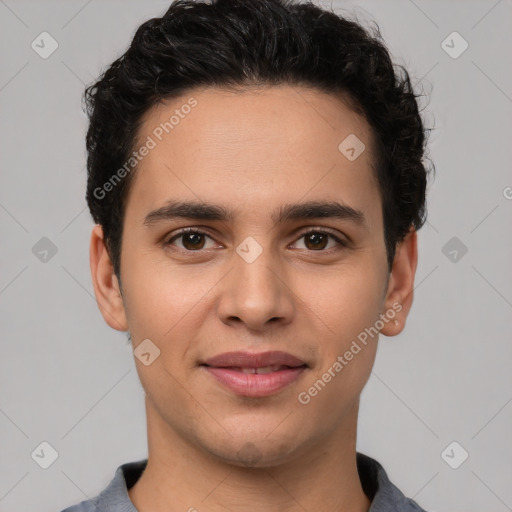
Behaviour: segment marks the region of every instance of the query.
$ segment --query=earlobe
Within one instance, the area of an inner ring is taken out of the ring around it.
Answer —
[[[93,285],[98,306],[106,323],[115,330],[124,331],[128,330],[123,300],[121,294],[118,280],[114,272],[113,266],[104,241],[102,225],[95,225],[92,231],[90,245],[90,266]]]
[[[415,274],[418,260],[417,245],[417,233],[415,229],[411,229],[400,244],[397,247],[389,280],[385,303],[385,314],[391,321],[387,322],[380,332],[387,336],[394,336],[400,333],[404,329],[407,316],[412,306]]]

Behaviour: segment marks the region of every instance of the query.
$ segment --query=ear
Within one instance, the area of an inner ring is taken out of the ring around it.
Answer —
[[[113,266],[104,241],[102,225],[95,225],[92,231],[90,245],[90,266],[94,290],[98,306],[106,323],[115,330],[124,331],[128,330],[124,306],[118,279],[114,272]]]
[[[407,316],[411,308],[413,300],[414,280],[418,261],[417,244],[417,233],[415,229],[411,229],[400,244],[397,247],[389,279],[385,302],[385,311],[389,312],[386,317],[391,318],[390,312],[394,311],[396,314],[390,321],[386,322],[380,332],[387,336],[394,336],[400,333],[404,329]],[[399,324],[394,324],[396,319]]]

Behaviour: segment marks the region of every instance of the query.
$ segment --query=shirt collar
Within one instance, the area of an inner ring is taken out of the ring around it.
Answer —
[[[390,481],[382,465],[375,460],[363,454],[357,452],[357,467],[363,490],[371,501],[369,512],[427,512],[414,501],[405,497],[401,491]],[[141,476],[147,465],[147,458],[133,462],[126,463],[118,467],[111,482],[97,498],[91,500],[99,510],[107,512],[138,512],[128,496],[128,491]]]

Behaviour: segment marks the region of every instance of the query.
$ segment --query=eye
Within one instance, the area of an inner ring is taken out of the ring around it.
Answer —
[[[195,228],[185,228],[173,236],[164,243],[165,246],[169,246],[174,245],[175,240],[181,239],[181,245],[177,247],[183,251],[192,252],[197,252],[207,248],[205,242],[205,237],[213,240],[211,236],[207,233]],[[325,228],[319,229],[318,228],[303,232],[297,240],[304,239],[304,249],[317,252],[325,251],[330,238],[339,246],[346,247],[347,243],[335,234]],[[332,247],[326,249],[332,249]]]
[[[343,247],[347,247],[347,243],[341,239],[329,230],[321,229],[314,229],[303,233],[300,235],[299,240],[304,238],[304,244],[306,249],[311,250],[316,252],[320,252],[326,249],[326,245],[328,244],[329,238],[333,239],[337,244]]]
[[[211,239],[211,238],[208,234],[197,229],[191,228],[187,228],[182,230],[164,243],[165,246],[174,245],[173,242],[177,239],[182,239],[182,245],[184,246],[178,248],[186,251],[193,252],[198,251],[205,248],[204,240],[201,238],[206,236]]]

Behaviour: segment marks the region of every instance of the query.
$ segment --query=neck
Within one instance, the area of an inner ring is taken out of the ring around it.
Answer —
[[[168,426],[156,413],[146,398],[149,450],[147,467],[138,481],[128,492],[131,500],[139,512],[169,512],[186,511],[191,512],[237,510],[250,510],[256,512],[302,512],[306,510],[346,512],[368,512],[371,502],[362,490],[356,464],[356,446],[357,405],[350,418],[331,436],[314,442],[301,453],[281,464],[264,467],[242,467],[228,463],[190,444]]]

